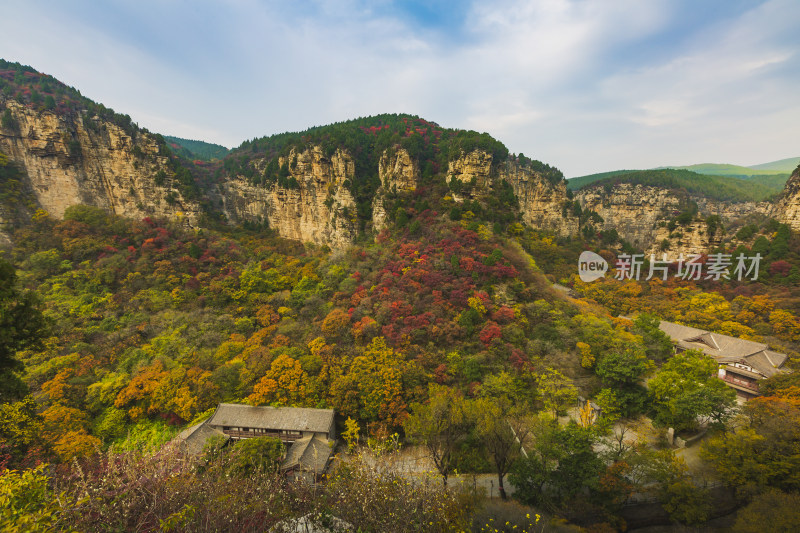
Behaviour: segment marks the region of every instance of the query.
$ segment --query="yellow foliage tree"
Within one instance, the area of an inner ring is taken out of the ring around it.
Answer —
[[[352,418],[348,417],[345,423],[345,431],[341,433],[343,438],[347,444],[349,451],[353,451],[357,445],[359,440],[359,436],[360,428],[359,424]]]
[[[299,362],[293,359],[288,354],[280,354],[272,363],[270,369],[255,386],[252,394],[248,397],[248,401],[254,405],[272,404],[283,405],[291,405],[302,404],[307,395],[308,377]]]
[[[63,462],[68,462],[75,458],[91,455],[97,451],[102,444],[99,439],[83,431],[70,431],[62,435],[53,445],[53,449]]]
[[[577,342],[576,346],[581,354],[581,366],[585,368],[592,368],[595,362],[595,358],[591,351],[591,347],[589,344],[582,342]]]
[[[337,338],[348,331],[350,322],[350,317],[347,312],[341,309],[334,309],[324,319],[321,326],[322,331],[326,338],[331,339]]]

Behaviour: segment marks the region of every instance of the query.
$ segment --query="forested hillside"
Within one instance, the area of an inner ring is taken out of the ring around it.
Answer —
[[[624,170],[591,175],[571,179],[566,182],[572,191],[587,187],[611,187],[616,184],[627,183],[678,190],[719,201],[743,202],[750,201],[757,202],[773,198],[782,191],[790,173],[771,175],[753,175],[745,179],[724,175],[705,175],[685,169],[659,169],[655,170]]]
[[[613,282],[577,287],[590,304],[563,298],[551,289],[545,275],[572,274],[578,252],[602,241],[562,240],[513,224],[504,233],[494,233],[479,209],[453,212],[446,197],[436,204],[419,191],[396,196],[393,223],[374,240],[334,254],[284,240],[263,231],[191,230],[160,220],[129,221],[90,207],[72,207],[61,222],[38,212],[31,226],[18,231],[10,258],[17,267],[20,287],[34,290],[49,326],[40,346],[17,352],[25,370],[17,373],[30,392],[15,391],[2,406],[4,421],[0,433],[6,465],[18,467],[75,460],[108,461],[117,454],[157,446],[222,401],[334,408],[355,440],[382,442],[395,433],[411,442],[425,442],[428,403],[451,397],[467,414],[442,475],[458,470],[510,474],[519,498],[581,523],[619,523],[620,504],[634,485],[613,497],[601,483],[626,483],[631,472],[617,459],[597,455],[589,448],[609,431],[609,425],[553,427],[546,421],[574,405],[578,392],[604,406],[611,420],[650,413],[659,425],[692,428],[692,415],[675,411],[645,390],[641,379],[657,371],[669,354],[650,317],[632,322],[611,317],[645,312],[749,338],[764,338],[796,359],[800,330],[796,315],[778,308],[787,301],[757,295],[742,283],[707,287],[720,292],[703,293],[687,282],[662,287],[659,283]],[[492,446],[491,420],[508,420],[533,437],[561,442],[562,467],[538,473],[538,463],[523,461],[513,449],[505,456]],[[779,260],[791,266],[799,259],[790,250],[793,235],[767,240],[768,283],[781,284]],[[688,413],[713,412],[730,403],[724,387]],[[624,461],[668,461],[670,454],[654,456],[639,448],[625,452]],[[587,503],[578,487],[592,486],[593,511],[586,515],[570,511]],[[675,465],[666,478],[688,490],[686,473]],[[564,457],[573,457],[582,467],[569,478]],[[544,478],[555,490],[539,496],[537,485]],[[198,501],[193,508],[213,513]],[[167,506],[162,512],[176,513],[181,509]],[[556,483],[570,479],[578,485]]]
[[[202,141],[185,139],[172,136],[164,136],[170,147],[179,154],[187,159],[196,159],[204,161],[209,161],[217,159],[222,159],[230,150],[218,144],[209,143]]]
[[[780,372],[759,384],[762,396],[738,408],[735,391],[718,378],[718,362],[697,349],[676,354],[658,322],[666,320],[755,341],[788,356],[789,371],[800,363],[800,235],[771,217],[772,210],[745,213],[731,226],[717,214],[699,218],[696,202],[680,202],[646,227],[667,232],[662,253],[693,227],[711,246],[696,257],[704,267],[741,254],[760,259],[758,275],[741,281],[732,276],[679,279],[677,256],[666,267],[667,280],[654,275],[643,253],[640,279],[623,279],[616,263],[642,251],[621,239],[619,230],[567,193],[560,170],[509,150],[488,134],[444,128],[416,116],[386,114],[247,141],[221,158],[203,162],[198,146],[184,147],[195,161],[173,152],[166,141],[29,67],[2,62],[0,86],[16,158],[0,152],[0,215],[7,238],[0,265],[0,528],[15,531],[262,531],[301,517],[331,525],[342,519],[363,531],[463,531],[622,530],[642,523],[631,510],[651,501],[662,524],[694,526],[739,507],[738,524],[757,523],[766,513],[793,518],[796,508],[800,434],[797,374]],[[337,421],[336,459],[320,485],[290,482],[278,468],[285,449],[279,440],[255,439],[226,446],[212,439],[201,454],[187,458],[168,442],[180,431],[207,418],[220,402],[335,409]],[[701,176],[685,170],[625,171],[586,186],[600,189],[624,183],[661,187],[659,199],[679,193],[726,201],[761,201],[775,193],[756,180]],[[42,209],[23,164],[39,170],[44,181],[72,164],[114,158],[108,174],[77,174],[71,185],[97,178],[103,192],[119,170],[128,182],[102,205],[71,204],[57,216]],[[348,229],[338,247],[284,239],[265,216],[283,209],[281,221]],[[603,279],[586,284],[577,277],[578,259],[583,251],[593,251],[611,267]],[[164,216],[124,217],[112,213],[124,200],[141,212],[147,201],[134,183],[165,195],[152,201]],[[45,140],[14,130],[18,117],[56,125]],[[433,465],[425,472],[396,469],[405,446]],[[690,466],[667,438],[669,427],[679,439],[699,439]],[[476,483],[481,474],[505,501],[510,481],[517,504],[489,502]],[[641,218],[624,196],[608,215]],[[225,218],[237,210],[260,210],[238,225]],[[472,486],[447,484],[460,474],[473,474]],[[200,206],[191,221],[183,208]]]

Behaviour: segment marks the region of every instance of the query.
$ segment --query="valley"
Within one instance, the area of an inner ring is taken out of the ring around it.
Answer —
[[[0,60],[0,319],[0,462],[4,490],[22,503],[0,517],[9,523],[92,531],[100,523],[127,530],[217,530],[263,531],[304,516],[330,522],[334,516],[369,531],[477,531],[507,513],[520,529],[542,531],[537,512],[547,515],[547,530],[625,531],[639,499],[658,505],[663,522],[696,527],[717,516],[718,486],[745,518],[769,497],[788,515],[792,511],[800,434],[796,367],[800,359],[800,166],[777,182],[694,173],[690,169],[618,172],[573,184],[555,166],[510,151],[487,133],[447,128],[414,115],[383,114],[245,141],[235,149],[153,133],[31,67]],[[213,445],[189,459],[167,445],[181,430],[208,420],[220,403],[335,410],[339,466],[319,485],[290,484],[265,448]],[[624,255],[668,256],[675,274],[678,255],[760,255],[758,279],[616,279],[612,274],[588,284],[578,278],[578,256],[592,250],[615,270]],[[718,378],[719,362],[701,350],[675,351],[674,341],[658,327],[663,321],[757,344],[787,358],[755,378],[758,397],[738,405],[734,389]],[[422,483],[385,468],[405,445],[425,455],[435,471]],[[488,501],[481,491],[444,490],[448,477],[482,475],[493,491],[511,483],[516,503]],[[683,440],[704,434],[688,453],[667,442],[670,428]],[[619,437],[619,433],[650,435],[648,443]],[[781,179],[782,169],[753,169]],[[680,456],[691,455],[691,470]]]

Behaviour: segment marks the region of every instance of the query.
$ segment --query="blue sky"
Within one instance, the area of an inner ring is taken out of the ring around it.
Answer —
[[[568,177],[617,169],[718,162],[748,165],[800,155],[797,133],[800,114],[800,4],[797,0],[744,1],[580,0],[446,2],[442,1],[315,1],[279,2],[248,0],[214,1],[30,1],[6,3],[0,37],[0,57],[30,65],[79,89],[84,95],[126,114],[153,131],[233,146],[254,137],[385,112],[413,113],[445,126],[487,131],[515,151],[560,167]]]

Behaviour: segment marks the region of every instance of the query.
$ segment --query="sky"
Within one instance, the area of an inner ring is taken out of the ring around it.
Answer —
[[[169,0],[149,1],[19,0],[4,3],[0,58],[29,65],[80,90],[86,96],[129,116],[151,131],[235,147],[245,140],[380,113],[411,113],[446,127],[485,131],[505,143],[510,150],[558,167],[569,177],[613,170],[702,163],[753,165],[800,155],[797,132],[800,121],[800,4],[798,0],[616,0],[346,1]]]

